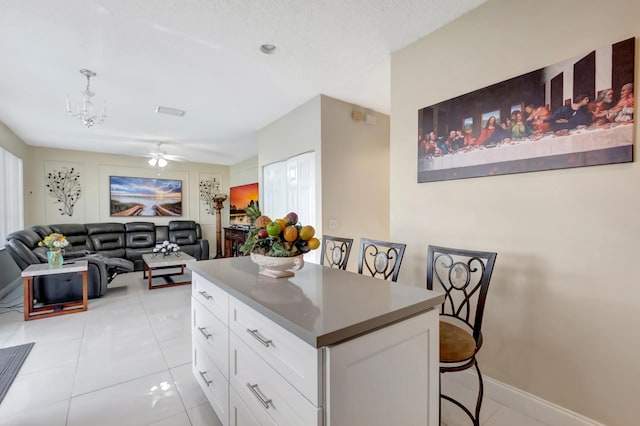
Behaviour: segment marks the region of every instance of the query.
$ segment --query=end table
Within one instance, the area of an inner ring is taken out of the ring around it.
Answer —
[[[88,264],[86,260],[65,264],[58,268],[50,268],[48,264],[32,264],[22,271],[21,275],[23,280],[24,294],[24,321],[85,311],[88,309],[88,284],[87,279]],[[35,307],[33,301],[33,285],[34,277],[39,276],[45,276],[70,273],[75,273],[82,275],[82,288],[83,296],[82,300],[51,304]]]

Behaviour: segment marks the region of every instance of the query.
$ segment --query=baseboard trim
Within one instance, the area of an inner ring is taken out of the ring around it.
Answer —
[[[607,426],[603,424],[548,401],[487,376],[483,374],[484,392],[484,397],[489,398],[505,406],[548,425],[577,426]],[[465,371],[459,373],[442,375],[442,380],[450,380],[476,392],[478,384],[476,373],[472,371]]]

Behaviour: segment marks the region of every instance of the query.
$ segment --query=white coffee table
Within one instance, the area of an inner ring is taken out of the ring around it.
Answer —
[[[161,254],[143,254],[143,278],[148,278],[148,290],[160,288],[183,285],[187,285],[191,284],[191,278],[190,273],[185,274],[185,267],[188,262],[197,260],[195,258],[181,251],[178,255],[172,254],[165,256]],[[174,271],[169,273],[154,276],[154,272],[162,269],[174,269]],[[176,268],[180,268],[180,273],[175,272]]]
[[[24,295],[24,320],[26,321],[34,319],[55,316],[84,311],[88,310],[88,283],[87,279],[88,262],[85,260],[64,264],[61,267],[51,268],[47,263],[30,265],[22,271],[21,276],[23,281]],[[48,304],[41,306],[35,307],[33,299],[33,285],[34,277],[39,276],[47,276],[68,273],[79,273],[82,277],[82,288],[83,296],[82,300],[59,303]]]

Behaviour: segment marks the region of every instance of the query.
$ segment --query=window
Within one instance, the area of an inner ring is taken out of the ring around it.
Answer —
[[[272,218],[282,217],[292,211],[298,214],[299,222],[306,225],[315,225],[316,221],[315,190],[315,152],[308,152],[286,160],[265,166],[263,172],[263,200],[261,208],[262,212]]]
[[[4,247],[7,235],[17,230],[23,229],[24,225],[23,186],[23,164],[22,160],[4,149],[0,147],[0,248]]]

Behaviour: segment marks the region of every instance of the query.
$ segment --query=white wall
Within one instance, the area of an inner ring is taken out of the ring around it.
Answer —
[[[409,244],[401,273],[423,286],[426,275],[426,244],[498,251],[496,267],[488,297],[483,330],[485,342],[479,356],[482,372],[499,380],[608,425],[632,425],[638,423],[637,405],[640,386],[640,289],[635,265],[640,257],[638,213],[640,209],[640,165],[631,163],[417,184],[416,165],[417,110],[428,106],[630,37],[639,35],[640,2],[613,0],[606,3],[578,0],[522,2],[493,0],[392,56],[391,83],[391,238]]]

